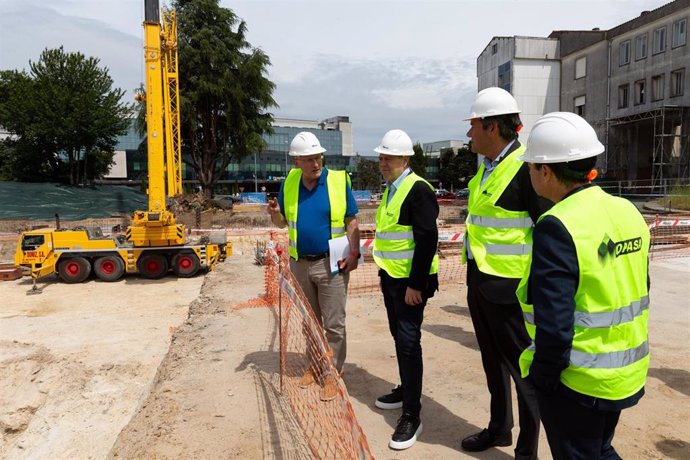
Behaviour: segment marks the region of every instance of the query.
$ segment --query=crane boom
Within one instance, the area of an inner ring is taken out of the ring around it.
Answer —
[[[174,196],[182,193],[182,170],[179,99],[177,36],[177,26],[175,10],[163,11],[163,44],[164,104],[165,112],[167,183],[168,196]]]
[[[132,225],[128,230],[128,237],[135,246],[160,245],[179,245],[184,244],[185,227],[176,223],[174,214],[166,209],[166,198],[181,193],[181,153],[179,123],[179,102],[177,46],[177,29],[174,11],[164,12],[162,25],[158,0],[145,0],[144,36],[145,40],[144,49],[146,84],[145,91],[148,162],[148,211],[135,211]]]
[[[161,27],[158,6],[158,0],[145,0],[145,11],[144,32],[145,42],[144,49],[146,84],[146,111],[148,162],[148,192],[149,204],[148,211],[155,213],[165,211],[166,207],[164,140],[164,114],[162,58],[162,52]]]

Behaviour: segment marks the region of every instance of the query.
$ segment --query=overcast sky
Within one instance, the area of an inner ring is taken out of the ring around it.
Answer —
[[[493,0],[474,1],[408,0],[313,0],[307,1],[221,0],[221,5],[230,8],[247,23],[249,42],[267,53],[272,63],[268,76],[277,86],[274,96],[280,107],[272,111],[276,117],[318,120],[337,115],[348,115],[353,125],[354,149],[361,154],[369,155],[387,129],[405,129],[413,140],[424,142],[464,138],[469,125],[462,121],[477,90],[476,59],[494,36],[547,36],[554,30],[590,30],[595,27],[609,29],[666,3],[662,0]],[[102,65],[107,66],[117,86],[127,90],[127,98],[143,79],[142,34],[143,0],[0,0],[0,69],[28,69],[29,60],[36,61],[43,49],[64,46],[67,51],[76,51],[99,58]]]

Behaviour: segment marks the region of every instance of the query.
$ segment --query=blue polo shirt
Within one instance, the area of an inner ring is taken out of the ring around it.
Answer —
[[[330,204],[326,182],[329,169],[323,168],[322,173],[315,187],[310,192],[300,180],[298,199],[297,226],[297,252],[301,255],[315,255],[329,252],[328,242],[331,237],[330,214]],[[358,207],[350,186],[347,185],[346,197],[347,201],[345,217],[354,217],[358,212]],[[281,212],[284,217],[284,181],[280,189],[278,200]]]

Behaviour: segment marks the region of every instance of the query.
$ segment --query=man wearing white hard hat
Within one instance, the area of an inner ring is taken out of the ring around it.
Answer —
[[[648,330],[649,292],[648,256],[650,234],[644,219],[635,206],[627,200],[610,195],[589,182],[596,177],[596,156],[605,151],[593,129],[584,119],[573,113],[555,112],[542,116],[533,127],[522,159],[529,163],[531,179],[537,192],[556,204],[537,221],[533,235],[533,252],[529,269],[519,285],[518,295],[532,342],[519,359],[523,374],[535,384],[543,424],[554,459],[621,459],[611,444],[621,410],[635,405],[643,395],[649,360]]]
[[[386,308],[390,332],[393,336],[401,384],[390,393],[376,399],[375,406],[381,409],[403,409],[388,446],[395,450],[407,449],[413,445],[423,430],[420,416],[423,368],[421,342],[421,328],[426,302],[438,288],[438,258],[437,254],[438,236],[437,220],[439,209],[432,185],[409,169],[409,162],[414,153],[411,139],[404,131],[397,129],[386,132],[375,152],[379,153],[379,168],[386,182],[387,186],[376,214],[376,231],[373,247],[374,260],[379,268],[380,283]]]
[[[472,151],[483,156],[478,172],[468,184],[469,196],[462,260],[467,263],[468,305],[480,351],[490,397],[490,418],[487,428],[465,437],[460,444],[465,451],[482,451],[494,446],[508,446],[512,444],[513,416],[511,390],[511,377],[515,383],[518,405],[520,430],[515,447],[515,458],[529,460],[537,458],[539,432],[539,412],[535,394],[531,383],[520,376],[519,355],[530,343],[515,291],[529,261],[533,223],[551,204],[539,198],[531,185],[527,165],[520,160],[524,147],[517,138],[521,123],[518,104],[510,93],[500,88],[493,87],[482,90],[477,94],[467,119],[471,125],[467,135],[471,140]]]
[[[267,210],[274,224],[281,228],[288,227],[290,267],[306,296],[324,332],[333,353],[333,361],[337,371],[341,374],[346,356],[346,302],[349,273],[358,266],[360,235],[356,216],[358,208],[352,192],[349,175],[344,171],[329,170],[323,166],[323,154],[325,150],[313,133],[305,131],[297,134],[291,143],[289,153],[293,158],[295,167],[290,172],[282,185],[277,199],[270,199]],[[299,385],[306,388],[320,379],[322,384],[320,396],[323,401],[333,400],[338,392],[334,376],[324,375],[324,369],[308,368]],[[332,274],[330,268],[329,239],[347,235],[351,250],[350,254],[338,263],[339,272]]]

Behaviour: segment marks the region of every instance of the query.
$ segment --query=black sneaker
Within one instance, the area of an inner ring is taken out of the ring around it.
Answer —
[[[423,427],[419,417],[404,413],[399,419],[397,425],[396,429],[389,443],[389,447],[396,450],[402,450],[411,447],[416,441],[418,437],[422,432]]]
[[[403,404],[403,396],[402,387],[399,385],[393,389],[391,393],[378,397],[375,402],[375,406],[380,409],[389,410],[402,408]]]

